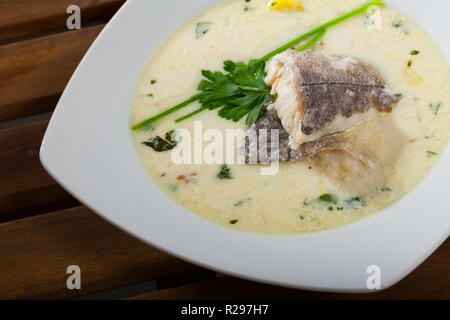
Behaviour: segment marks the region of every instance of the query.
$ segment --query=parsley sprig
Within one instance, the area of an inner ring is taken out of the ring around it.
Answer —
[[[265,71],[265,61],[252,60],[248,65],[244,63],[235,63],[231,61],[224,61],[224,67],[225,73],[219,72],[201,71],[206,80],[202,80],[198,88],[200,92],[197,97],[198,100],[202,106],[202,108],[175,121],[179,122],[207,109],[212,110],[220,109],[218,113],[220,117],[237,122],[246,116],[246,123],[250,124],[256,121],[261,110],[269,98],[270,94],[270,88],[264,83]]]
[[[264,83],[265,71],[265,63],[274,56],[292,47],[305,40],[311,39],[298,49],[298,51],[304,51],[321,38],[325,33],[328,28],[355,15],[364,11],[372,5],[380,5],[383,0],[373,0],[352,11],[342,15],[296,38],[259,59],[253,60],[247,64],[242,62],[236,63],[229,61],[224,61],[224,72],[203,70],[202,74],[205,78],[198,86],[198,93],[187,100],[151,118],[137,124],[132,127],[134,131],[142,128],[197,101],[201,104],[201,108],[176,120],[176,122],[180,122],[197,114],[206,110],[219,110],[219,116],[237,122],[246,116],[246,123],[250,124],[256,121],[263,107],[270,98],[270,88]]]

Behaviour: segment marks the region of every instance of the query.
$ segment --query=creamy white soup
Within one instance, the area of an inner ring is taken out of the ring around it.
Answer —
[[[246,131],[249,127],[244,118],[237,123],[220,117],[217,110],[207,110],[178,123],[173,121],[201,107],[197,101],[132,133],[138,153],[145,167],[156,184],[175,201],[190,211],[208,220],[237,230],[268,234],[298,234],[330,229],[351,223],[378,212],[397,201],[419,184],[436,162],[446,146],[450,125],[449,119],[450,89],[448,63],[436,43],[413,20],[384,3],[379,10],[380,20],[375,20],[365,11],[327,29],[323,37],[309,48],[324,57],[348,57],[372,67],[383,80],[389,93],[402,95],[390,112],[381,112],[338,133],[366,160],[348,164],[340,151],[328,150],[300,160],[280,163],[278,173],[274,175],[261,175],[261,168],[268,164],[174,164],[172,156],[180,144],[170,150],[159,152],[145,143],[158,136],[164,140],[167,132],[185,129],[194,136],[194,123],[201,121],[203,131],[217,128],[226,136],[226,129],[241,129]],[[366,2],[361,0],[304,0],[294,1],[280,0],[270,4],[268,0],[228,0],[197,17],[178,29],[152,54],[139,79],[132,104],[131,126],[166,110],[196,94],[198,85],[203,78],[201,70],[223,71],[223,63],[227,60],[248,62],[261,57],[307,31],[360,6]],[[193,154],[203,151],[192,147]],[[203,148],[207,148],[209,142],[203,141]],[[277,110],[281,119],[282,105]],[[273,59],[266,62],[266,69],[270,64]]]

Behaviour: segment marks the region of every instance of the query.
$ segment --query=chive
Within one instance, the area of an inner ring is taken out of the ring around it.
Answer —
[[[132,130],[137,130],[155,121],[160,119],[189,105],[197,100],[199,96],[199,94],[193,96],[187,100],[153,117],[135,125],[132,128]]]
[[[235,207],[241,207],[245,204],[251,200],[251,198],[247,198],[249,199],[242,200],[238,202],[233,205]]]
[[[233,225],[237,224],[239,221],[240,220],[231,220],[229,223]]]
[[[360,7],[352,11],[338,17],[326,23],[321,25],[302,35],[298,37],[266,55],[258,61],[266,61],[278,54],[288,49],[302,41],[312,36],[321,31],[339,23],[364,11],[368,8],[374,5],[379,5],[384,1],[380,0],[372,0]]]
[[[151,97],[153,98],[155,96],[151,93],[146,96]]]
[[[282,52],[301,42],[302,41],[314,36],[313,38],[300,48],[300,50],[305,49],[323,36],[326,29],[339,23],[364,11],[372,5],[380,5],[384,0],[372,0],[360,7],[319,26],[289,42],[256,61],[259,62],[265,62],[277,54]],[[155,116],[133,126],[132,125],[132,130],[137,130],[168,115],[173,113],[187,106],[196,101],[201,97],[201,93],[198,93],[185,101]],[[209,31],[213,23],[205,22],[198,22],[196,28],[197,39]],[[176,120],[179,122],[189,117],[187,116]],[[207,109],[201,109],[194,112],[196,114]]]
[[[394,21],[392,25],[394,25],[392,26],[398,29],[401,29],[405,35],[407,35],[409,34],[409,30],[408,29],[404,24],[403,20],[399,19],[398,19],[394,20]]]
[[[305,220],[305,217],[301,215],[299,216],[302,221]]]
[[[432,114],[436,116],[438,114],[441,104],[442,103],[431,103],[430,105],[430,109],[432,113]]]
[[[403,25],[403,21],[401,19],[397,19],[393,22],[393,26],[396,28],[397,28],[401,27]]]
[[[151,85],[153,85],[157,83],[157,80],[154,80],[154,79],[150,81]]]
[[[296,51],[304,51],[314,44],[316,42],[322,38],[326,32],[327,31],[326,29],[322,29],[309,41],[299,49]]]
[[[417,50],[413,50],[409,53],[412,55],[417,55],[421,52]]]
[[[383,192],[388,192],[392,191],[389,187],[385,186],[383,186],[379,189]]]
[[[338,204],[339,202],[339,201],[338,197],[332,194],[323,194],[316,200],[320,200],[319,201],[331,204]]]
[[[191,117],[208,109],[207,107],[201,107],[195,111],[188,114],[175,120],[175,123],[178,123],[187,119]]]
[[[409,60],[407,64],[408,67],[411,67],[412,65],[412,60]]]
[[[431,157],[437,156],[437,153],[432,151],[427,151],[427,153],[426,153],[428,158],[433,158]]]

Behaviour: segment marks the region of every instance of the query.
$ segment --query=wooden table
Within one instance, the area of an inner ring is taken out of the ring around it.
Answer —
[[[74,70],[91,43],[125,0],[0,0],[0,254],[0,299],[52,299],[81,297],[110,290],[150,282],[145,286],[135,287],[134,299],[240,299],[244,298],[293,299],[423,299],[450,299],[450,241],[446,242],[431,258],[399,284],[389,290],[370,295],[349,295],[318,293],[293,290],[258,284],[229,277],[217,277],[215,273],[184,262],[144,244],[107,223],[74,199],[46,174],[38,159],[39,147],[50,117],[60,95]],[[66,286],[66,268],[70,265],[79,265],[82,271],[82,290],[68,290]],[[77,4],[82,11],[82,29],[73,31],[66,30],[67,6]]]

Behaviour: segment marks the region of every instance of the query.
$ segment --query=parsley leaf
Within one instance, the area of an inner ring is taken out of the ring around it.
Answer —
[[[157,136],[149,140],[142,143],[143,144],[150,147],[154,150],[158,152],[168,151],[173,149],[177,146],[177,141],[175,141],[174,134],[174,130],[171,131],[166,133],[165,138],[166,139],[160,138],[162,137]]]
[[[431,111],[434,116],[438,115],[440,107],[441,107],[441,103],[431,103],[430,106],[429,105]]]
[[[236,122],[247,116],[246,123],[249,124],[255,122],[264,106],[270,100],[270,88],[264,83],[265,71],[265,61],[252,60],[248,65],[244,63],[235,63],[231,61],[224,61],[224,67],[225,73],[218,71],[214,72],[203,70],[202,74],[206,79],[202,80],[198,88],[200,93],[197,96],[200,103],[203,107],[212,110],[219,109],[219,116],[229,120]]]
[[[231,168],[227,167],[229,166],[225,164],[223,165],[222,165],[220,170],[218,174],[217,173],[217,178],[221,179],[219,180],[229,179],[233,179],[232,175],[231,174]]]
[[[364,207],[368,205],[367,204],[364,198],[360,197],[355,197],[345,200],[345,204],[346,204],[351,208],[356,209],[360,207]]]
[[[250,201],[251,201],[251,198],[247,198],[249,199],[245,199],[238,202],[233,205],[235,207],[241,207],[243,206]]]
[[[318,201],[330,204],[338,204],[339,200],[338,197],[332,194],[323,194],[317,199]]]
[[[211,28],[213,25],[213,23],[207,22],[200,22],[196,24],[195,34],[196,32],[196,38],[199,39],[205,35]]]

